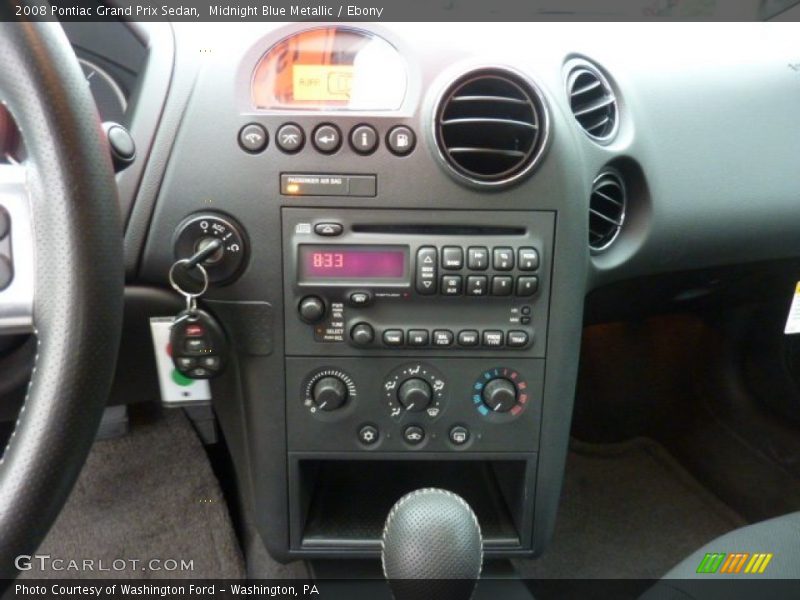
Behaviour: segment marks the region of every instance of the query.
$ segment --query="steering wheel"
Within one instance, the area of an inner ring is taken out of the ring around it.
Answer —
[[[91,447],[110,390],[121,333],[124,283],[122,229],[110,156],[94,101],[69,42],[58,23],[0,22],[0,94],[21,130],[28,156],[22,166],[0,165],[0,243],[0,272],[5,269],[5,283],[0,278],[0,335],[30,331],[37,339],[36,360],[25,400],[13,433],[0,460],[0,580],[16,577],[15,556],[35,551],[61,510]]]

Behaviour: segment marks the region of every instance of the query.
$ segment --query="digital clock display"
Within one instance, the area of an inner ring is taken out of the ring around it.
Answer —
[[[402,280],[406,278],[407,268],[407,249],[402,246],[332,246],[302,245],[299,250],[300,276],[301,281],[337,280],[372,281]]]

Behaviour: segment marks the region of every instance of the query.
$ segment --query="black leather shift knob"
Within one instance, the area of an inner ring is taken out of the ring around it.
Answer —
[[[382,539],[382,555],[383,571],[396,600],[469,600],[481,571],[483,557],[481,532],[477,518],[467,502],[457,495],[442,489],[427,488],[411,492],[398,500],[387,517]]]

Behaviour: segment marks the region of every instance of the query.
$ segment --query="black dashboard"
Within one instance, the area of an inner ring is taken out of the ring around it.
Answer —
[[[213,24],[74,24],[67,28],[104,116],[127,126],[137,144],[137,162],[118,174],[126,226],[126,260],[129,285],[167,288],[170,266],[213,237],[222,240],[222,251],[205,265],[211,284],[202,304],[222,322],[232,345],[231,365],[212,383],[214,408],[234,459],[243,502],[270,554],[278,558],[378,555],[384,515],[400,495],[421,487],[438,485],[459,491],[477,511],[489,556],[539,555],[552,535],[566,454],[587,292],[641,277],[788,259],[799,256],[800,142],[800,51],[793,31],[777,24],[502,24]]]

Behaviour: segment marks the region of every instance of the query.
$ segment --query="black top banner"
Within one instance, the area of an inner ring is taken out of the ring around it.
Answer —
[[[800,0],[402,0],[294,1],[272,0],[55,0],[49,2],[32,0],[0,0],[0,20],[110,21],[114,20],[196,22],[267,22],[300,21],[356,22],[360,21],[393,22],[433,21],[438,22],[636,21],[760,21],[782,16],[792,19],[797,11],[790,11]]]

